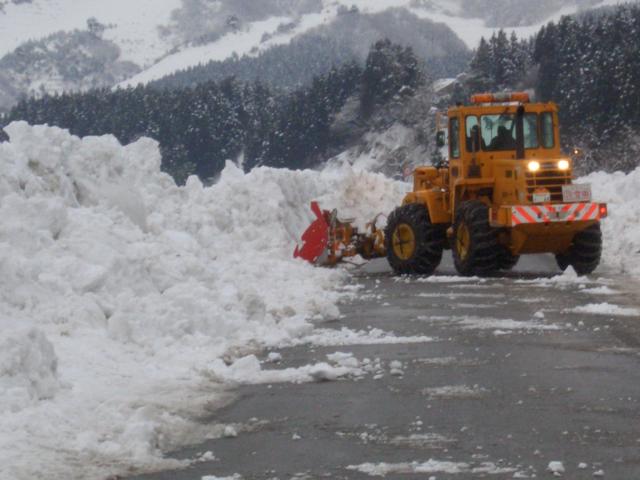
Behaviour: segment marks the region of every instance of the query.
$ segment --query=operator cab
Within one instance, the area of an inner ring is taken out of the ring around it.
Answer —
[[[531,156],[536,157],[540,156],[553,157],[559,155],[555,117],[558,109],[552,104],[529,104],[529,94],[520,92],[509,94],[482,94],[472,96],[472,105],[454,108],[449,113],[450,159],[460,158],[461,153],[490,153],[490,158],[506,158],[521,159]],[[465,152],[460,152],[460,146],[464,146]]]
[[[483,94],[472,95],[470,104],[451,107],[448,112],[448,162],[453,180],[471,179],[476,182],[485,181],[488,185],[484,191],[494,204],[515,204],[536,203],[544,201],[562,201],[563,186],[572,183],[571,159],[561,153],[560,148],[557,106],[553,103],[531,103],[527,92],[515,93]]]

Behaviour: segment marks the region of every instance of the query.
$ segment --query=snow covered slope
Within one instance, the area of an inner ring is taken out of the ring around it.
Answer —
[[[148,66],[173,47],[159,36],[158,27],[168,23],[172,11],[180,7],[182,0],[81,0],[33,0],[16,4],[8,2],[0,16],[0,56],[9,53],[26,41],[39,39],[60,31],[83,30],[87,28],[87,20],[93,17],[103,24],[109,26],[105,33],[105,37],[115,42],[122,50],[122,60],[131,61],[141,66]]]
[[[470,17],[459,0],[442,0],[426,2],[417,2],[413,0],[347,0],[333,1],[325,0],[323,10],[318,13],[310,13],[296,17],[274,17],[264,21],[255,22],[247,26],[246,30],[228,33],[214,42],[196,46],[189,46],[167,56],[145,71],[122,83],[121,86],[130,86],[159,79],[176,71],[214,60],[223,60],[232,55],[254,55],[272,46],[287,43],[293,38],[308,32],[315,28],[331,24],[345,8],[357,8],[362,14],[375,14],[391,8],[405,8],[418,17],[447,25],[472,49],[478,45],[481,37],[490,37],[499,27],[488,27],[484,18]],[[523,38],[533,35],[548,21],[557,20],[563,15],[575,14],[579,9],[579,3],[571,1],[558,10],[550,11],[541,20],[529,25],[499,25],[514,31]],[[622,3],[622,0],[599,0],[594,3],[595,7],[616,3]],[[286,25],[293,25],[293,28],[282,29]]]
[[[5,2],[0,17],[0,57],[13,52],[27,41],[42,39],[54,33],[88,29],[87,20],[94,19],[106,28],[99,36],[120,50],[119,64],[131,64],[136,68],[126,67],[130,74],[141,72],[124,82],[123,86],[149,82],[174,72],[212,60],[222,60],[233,55],[256,54],[275,45],[283,44],[320,26],[331,24],[339,14],[356,7],[361,13],[376,13],[391,8],[404,8],[421,18],[447,24],[471,49],[476,46],[481,36],[490,36],[497,26],[512,29],[522,36],[532,35],[542,23],[582,9],[621,3],[621,0],[544,0],[544,9],[533,9],[524,0],[501,0],[493,3],[486,0],[428,0],[262,0],[258,3],[251,0],[219,0],[211,3],[200,0],[112,0],[108,2],[100,0],[29,0]],[[115,76],[110,70],[104,75],[75,79],[44,78],[49,70],[55,78],[59,69],[54,66],[46,69],[20,71],[13,75],[9,72],[0,81],[0,107],[5,107],[21,95],[107,85],[110,80],[120,82],[122,69],[117,67]],[[48,62],[65,61],[53,48]],[[4,63],[3,70],[11,69],[11,64]],[[41,46],[45,54],[48,47]]]

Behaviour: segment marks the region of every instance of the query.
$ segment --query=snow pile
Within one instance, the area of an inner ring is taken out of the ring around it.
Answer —
[[[618,172],[611,174],[600,172],[593,173],[581,179],[580,183],[591,183],[593,190],[593,197],[596,201],[609,203],[609,217],[602,222],[604,241],[603,260],[606,265],[618,271],[640,277],[640,211],[637,206],[638,194],[640,190],[640,167],[628,174]]]
[[[202,434],[190,419],[220,399],[220,388],[211,375],[220,358],[235,360],[258,348],[291,342],[315,331],[309,320],[337,317],[338,288],[345,274],[335,270],[319,269],[291,258],[293,244],[313,216],[307,207],[312,199],[320,199],[322,207],[348,205],[347,214],[366,219],[400,201],[404,186],[383,177],[345,167],[323,172],[258,169],[246,175],[230,163],[215,186],[206,188],[194,177],[181,189],[161,171],[158,144],[146,138],[123,148],[113,137],[77,139],[61,129],[14,123],[5,128],[12,141],[0,145],[0,341],[0,478],[37,478],[46,470],[51,478],[103,478],[131,464],[142,468],[161,466],[160,452]]]

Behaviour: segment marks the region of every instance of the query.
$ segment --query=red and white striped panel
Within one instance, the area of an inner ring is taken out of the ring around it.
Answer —
[[[524,224],[582,221],[598,220],[602,217],[600,204],[594,203],[574,203],[570,204],[542,205],[534,205],[512,206],[512,226]]]

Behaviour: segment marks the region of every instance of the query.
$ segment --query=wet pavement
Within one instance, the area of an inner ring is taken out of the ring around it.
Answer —
[[[516,271],[502,277],[478,280],[458,278],[447,261],[434,277],[393,277],[381,261],[355,273],[353,283],[363,287],[341,309],[343,317],[322,327],[358,330],[380,329],[398,336],[428,336],[433,340],[414,343],[326,346],[307,345],[277,350],[283,360],[262,367],[279,369],[326,361],[328,353],[345,352],[372,367],[359,377],[312,383],[242,386],[237,389],[237,399],[205,421],[214,424],[244,425],[239,433],[169,454],[173,458],[197,458],[210,451],[216,459],[196,462],[187,469],[130,477],[137,480],[198,480],[207,476],[225,477],[236,474],[243,479],[359,479],[386,474],[386,478],[464,479],[487,478],[554,478],[554,474],[569,479],[601,478],[627,480],[640,479],[640,319],[633,309],[640,308],[636,284],[599,272],[582,281],[551,278],[558,273],[551,257],[538,256],[525,260]],[[618,307],[615,314],[579,313],[587,305],[605,303]]]

